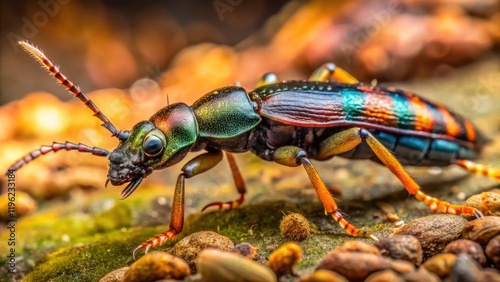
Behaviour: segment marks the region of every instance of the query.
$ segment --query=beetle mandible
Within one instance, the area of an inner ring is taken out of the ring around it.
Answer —
[[[114,185],[128,184],[122,191],[122,198],[127,198],[136,190],[144,178],[156,170],[167,168],[183,160],[189,152],[204,151],[183,166],[176,182],[169,229],[151,238],[134,249],[133,254],[140,249],[148,250],[176,237],[183,230],[185,180],[209,170],[222,160],[224,151],[229,163],[239,196],[235,201],[209,203],[204,209],[213,206],[230,208],[244,203],[246,190],[242,177],[232,154],[250,151],[265,160],[292,167],[303,166],[325,209],[346,232],[353,236],[366,236],[376,240],[375,236],[357,228],[343,217],[330,193],[310,160],[325,160],[338,156],[353,159],[370,159],[386,166],[402,183],[408,192],[427,205],[434,212],[482,216],[481,212],[475,208],[452,203],[428,196],[405,170],[403,164],[423,166],[445,166],[456,164],[471,172],[476,172],[500,180],[500,171],[473,162],[487,141],[472,123],[441,105],[429,101],[410,92],[360,83],[347,72],[331,63],[324,64],[313,73],[307,81],[280,81],[274,73],[265,74],[260,80],[255,90],[248,92],[237,86],[224,87],[206,94],[191,106],[181,103],[171,104],[155,113],[149,120],[139,122],[129,131],[119,131],[113,125],[89,98],[68,80],[40,50],[26,42],[18,43],[35,58],[63,85],[86,105],[120,143],[112,152],[102,149],[69,142],[52,144],[30,152],[10,167],[8,171],[15,171],[34,159],[52,151],[76,150],[98,156],[107,156],[109,160],[108,182]]]

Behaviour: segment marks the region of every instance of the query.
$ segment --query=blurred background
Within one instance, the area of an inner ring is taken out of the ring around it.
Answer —
[[[433,100],[448,101],[452,94],[441,92],[439,79],[458,72],[467,73],[481,72],[477,77],[484,80],[481,92],[499,95],[498,90],[500,27],[500,3],[496,0],[457,0],[271,1],[222,0],[206,1],[142,1],[138,2],[104,1],[41,0],[35,1],[2,1],[1,5],[0,136],[0,170],[4,170],[28,150],[56,141],[70,140],[110,149],[118,142],[99,126],[99,121],[91,116],[91,112],[64,90],[31,58],[19,48],[16,41],[27,40],[40,47],[68,78],[85,91],[119,129],[129,129],[137,122],[147,118],[170,101],[191,103],[210,90],[239,81],[249,91],[263,73],[277,72],[281,79],[304,79],[321,64],[332,61],[350,72],[361,81],[370,82],[375,79],[380,83],[397,86],[407,81],[420,85],[432,83],[437,94]],[[106,160],[74,153],[51,154],[23,168],[17,185],[42,198],[51,197],[71,187],[102,187],[106,176]],[[476,106],[474,114],[469,110],[472,103],[493,104],[480,99],[466,100],[459,98],[457,111],[471,117],[485,108]],[[465,85],[477,86],[479,82],[460,81],[460,90]],[[473,88],[459,94],[472,97],[477,89]]]
[[[493,141],[483,151],[481,163],[500,168],[500,2],[496,0],[339,0],[332,1],[234,0],[186,1],[48,0],[26,1],[2,0],[0,11],[0,173],[30,151],[52,143],[70,141],[112,150],[118,143],[83,104],[64,89],[32,58],[20,49],[16,41],[27,40],[40,47],[68,78],[85,92],[118,129],[127,130],[139,121],[147,119],[168,102],[184,102],[190,104],[209,91],[239,82],[250,92],[263,73],[274,72],[283,80],[306,79],[314,69],[326,62],[334,62],[351,73],[361,81],[402,88],[444,105],[469,119]],[[131,261],[130,250],[151,235],[163,231],[169,219],[175,180],[182,166],[194,153],[179,164],[148,176],[134,194],[125,201],[119,201],[121,186],[104,188],[108,167],[108,159],[75,152],[50,153],[30,163],[15,173],[16,197],[16,219],[31,213],[19,221],[16,246],[18,278],[36,268],[34,276],[54,272],[54,278],[40,278],[36,281],[58,281],[78,270],[89,276],[97,268],[96,278]],[[370,200],[387,200],[403,220],[431,213],[424,204],[412,202],[400,182],[387,168],[368,161],[355,161],[336,158],[327,162],[314,162],[321,176],[336,198],[342,211],[352,215],[349,219],[362,228],[386,222],[381,212]],[[308,217],[324,232],[335,230],[345,234],[331,219],[325,217],[307,175],[302,170],[265,162],[250,154],[237,155],[237,160],[248,189],[247,206],[254,214],[253,204],[272,200],[276,209],[270,210],[261,205],[265,215],[288,212],[285,202],[309,209],[315,203]],[[429,195],[462,203],[469,196],[499,183],[485,177],[474,176],[455,166],[446,169],[409,168],[409,172]],[[223,162],[215,168],[186,182],[186,215],[197,213],[209,202],[234,200],[237,196],[228,164]],[[0,225],[8,219],[7,177],[0,177]],[[259,234],[261,226],[257,223],[250,226],[241,225],[247,234]],[[9,228],[0,228],[0,241],[7,242]],[[61,263],[48,262],[50,270],[39,265],[53,258]],[[92,264],[80,264],[81,257],[87,257]],[[6,267],[0,267],[0,277],[6,277]],[[101,267],[104,261],[114,262],[112,266]],[[1,256],[0,264],[4,266],[8,256]],[[95,254],[92,246],[104,246]],[[106,253],[110,259],[102,259],[98,253]],[[239,222],[226,221],[228,225],[239,226]],[[220,219],[211,228],[219,230]],[[76,257],[68,259],[63,253],[71,254]],[[212,213],[214,219],[225,214]],[[330,245],[322,240],[318,247]],[[120,256],[110,249],[123,251]],[[143,230],[146,225],[157,229]]]

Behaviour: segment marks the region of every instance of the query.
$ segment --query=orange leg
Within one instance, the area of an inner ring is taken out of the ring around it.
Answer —
[[[467,171],[475,173],[484,175],[497,180],[500,180],[500,170],[492,168],[489,167],[481,164],[478,164],[472,161],[466,160],[457,160],[453,162],[453,163],[458,165],[466,169]]]
[[[212,206],[217,206],[219,209],[226,208],[232,209],[231,208],[239,206],[243,203],[245,199],[246,187],[234,157],[232,153],[225,152],[227,159],[229,163],[233,178],[236,187],[239,194],[239,198],[233,201],[223,202],[213,202],[206,205],[202,210],[203,211]]]
[[[420,187],[410,175],[406,171],[401,164],[388,149],[375,138],[368,130],[360,128],[352,128],[336,134],[323,141],[317,157],[319,159],[325,159],[348,149],[353,148],[358,145],[363,141],[367,143],[382,163],[389,168],[394,175],[400,180],[408,192],[416,197],[420,201],[426,203],[433,212],[440,212],[450,214],[462,214],[482,217],[482,213],[475,208],[456,204],[452,204],[446,201],[431,197],[420,191]]]
[[[315,70],[308,80],[312,81],[316,81],[327,82],[331,78],[339,82],[352,84],[354,83],[358,83],[359,81],[346,71],[339,67],[338,67],[333,63],[326,63],[321,66],[316,70]]]
[[[184,218],[184,209],[185,179],[202,173],[212,168],[222,160],[222,151],[210,151],[194,158],[184,165],[182,169],[182,173],[178,176],[175,189],[172,207],[169,229],[149,239],[137,247],[133,251],[133,256],[135,260],[135,253],[140,249],[145,249],[146,254],[150,248],[154,248],[163,244],[167,241],[176,238],[183,228]]]
[[[280,164],[287,166],[294,167],[302,165],[305,169],[313,186],[315,189],[317,194],[325,209],[344,230],[349,234],[353,236],[366,236],[378,241],[376,237],[365,231],[360,230],[346,220],[342,215],[337,208],[337,205],[312,163],[307,157],[306,152],[301,148],[293,146],[285,146],[276,149],[272,156],[274,161]]]

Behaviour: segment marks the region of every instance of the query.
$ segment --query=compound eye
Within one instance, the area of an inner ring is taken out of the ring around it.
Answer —
[[[152,157],[156,156],[162,152],[164,147],[164,146],[163,142],[161,138],[155,135],[150,135],[145,138],[145,139],[143,143],[143,148],[144,152],[148,157]]]

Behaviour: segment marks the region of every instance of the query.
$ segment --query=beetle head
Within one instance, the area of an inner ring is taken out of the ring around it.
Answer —
[[[122,191],[122,197],[126,198],[138,187],[143,178],[151,174],[153,170],[165,168],[175,164],[182,160],[190,150],[197,140],[199,132],[197,122],[194,114],[191,108],[185,104],[181,103],[177,103],[168,106],[162,109],[152,116],[149,121],[142,121],[135,125],[126,139],[122,140],[117,148],[109,154],[109,166],[108,179],[114,185],[119,185],[130,182],[128,186]]]

